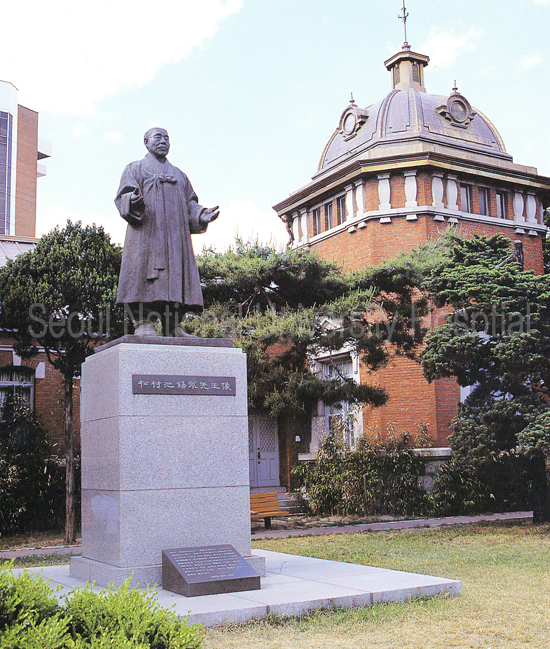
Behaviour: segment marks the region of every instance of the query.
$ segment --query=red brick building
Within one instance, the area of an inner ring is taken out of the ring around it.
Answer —
[[[51,144],[38,138],[38,113],[19,104],[17,100],[18,91],[10,82],[0,81],[0,265],[33,248],[36,242],[36,218],[37,178],[45,175],[46,171],[40,160],[51,156]],[[22,359],[14,352],[8,332],[4,332],[0,339],[0,406],[8,393],[16,389],[22,392],[30,405],[37,411],[48,432],[53,455],[63,455],[63,391],[62,376],[50,365],[44,351],[29,360]],[[78,403],[75,403],[75,430],[78,430]]]
[[[345,109],[322,154],[319,166],[310,183],[273,207],[280,218],[292,227],[294,247],[310,246],[322,257],[350,270],[376,264],[436,237],[452,223],[460,233],[491,235],[498,233],[523,243],[526,268],[543,273],[542,242],[547,230],[543,223],[543,210],[550,205],[550,178],[539,176],[536,168],[515,164],[494,125],[454,87],[448,96],[427,94],[423,76],[430,57],[413,52],[406,42],[400,51],[384,63],[391,76],[391,90],[385,98],[362,110],[352,101]],[[332,359],[318,358],[316,370],[327,373],[335,362],[355,381],[379,383],[386,388],[390,397],[386,406],[358,413],[356,434],[366,430],[383,435],[388,428],[415,433],[420,425],[426,427],[436,446],[446,446],[450,423],[456,412],[461,390],[453,380],[442,380],[427,384],[417,363],[402,358],[373,376],[351,350],[343,350],[341,355]],[[282,480],[288,480],[287,466],[315,451],[315,432],[308,450],[298,445],[287,458],[290,440],[280,440]],[[331,417],[341,412],[320,405],[313,424],[326,429]]]

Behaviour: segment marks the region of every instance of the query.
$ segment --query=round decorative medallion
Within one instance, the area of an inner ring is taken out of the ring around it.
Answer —
[[[466,118],[468,116],[469,112],[467,108],[463,102],[456,100],[451,103],[449,110],[453,118],[462,123]]]
[[[356,124],[356,119],[355,115],[351,112],[346,115],[346,116],[343,123],[343,129],[346,134],[350,134],[354,131]]]
[[[476,112],[472,110],[472,108],[467,99],[460,94],[455,86],[446,103],[436,108],[437,112],[450,122],[452,126],[455,126],[461,128],[467,128],[470,122],[474,119]]]
[[[354,137],[360,129],[362,125],[368,118],[368,112],[364,109],[357,108],[352,98],[352,101],[342,114],[339,123],[339,131],[343,136],[346,141]]]

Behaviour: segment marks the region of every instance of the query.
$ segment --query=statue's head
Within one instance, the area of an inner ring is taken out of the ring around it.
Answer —
[[[164,159],[168,154],[170,147],[170,143],[168,134],[166,130],[155,126],[147,131],[144,136],[144,143],[148,151],[153,155],[159,159]]]

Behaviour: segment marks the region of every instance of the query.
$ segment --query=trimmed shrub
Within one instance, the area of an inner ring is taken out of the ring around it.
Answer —
[[[187,619],[179,619],[175,613],[162,608],[158,603],[154,591],[130,588],[129,579],[118,589],[111,588],[95,593],[89,585],[81,589],[74,589],[63,607],[58,603],[55,590],[42,577],[23,571],[15,576],[12,563],[0,564],[0,646],[4,649],[132,649],[201,649],[205,630],[200,624],[189,625]]]
[[[529,456],[515,450],[518,433],[525,428],[528,418],[513,400],[496,401],[487,413],[475,403],[468,405],[468,401],[460,406],[458,415],[452,423],[453,432],[450,438],[453,458],[438,471],[430,497],[431,506],[435,514],[443,516],[491,512],[499,512],[532,509],[533,474]]]
[[[180,619],[176,614],[161,607],[156,600],[156,595],[151,589],[143,590],[131,588],[129,579],[118,589],[109,588],[98,593],[94,593],[89,585],[82,589],[75,590],[66,604],[66,613],[71,621],[71,629],[75,636],[86,640],[95,648],[105,642],[104,638],[116,639],[126,639],[133,642],[129,647],[145,647],[153,649],[194,649],[202,646],[203,631],[200,625],[188,625],[187,619]],[[106,644],[103,646],[124,646],[116,644]]]
[[[430,510],[434,515],[441,516],[466,515],[479,513],[527,510],[531,509],[533,484],[529,472],[529,459],[517,454],[503,453],[499,456],[480,461],[474,458],[454,453],[453,447],[453,458],[440,468],[435,478],[433,488],[429,495]]]
[[[410,436],[406,434],[398,435],[393,434],[387,442],[377,442],[364,437],[360,438],[356,450],[349,450],[337,435],[328,435],[321,443],[316,461],[311,464],[300,464],[293,471],[302,488],[302,498],[311,513],[319,515],[408,515],[424,513],[427,503],[426,495],[419,485],[423,472],[423,461],[414,454],[410,444]]]
[[[15,576],[13,572],[13,562],[8,562],[0,565],[0,639],[3,632],[9,628],[20,625],[36,625],[49,618],[56,615],[60,608],[55,595],[55,590],[42,578],[25,571]]]
[[[2,649],[64,649],[69,647],[74,648],[78,646],[73,641],[68,631],[68,623],[59,614],[44,620],[37,624],[32,622],[19,623],[8,628],[3,635],[0,631],[0,639],[2,643]]]

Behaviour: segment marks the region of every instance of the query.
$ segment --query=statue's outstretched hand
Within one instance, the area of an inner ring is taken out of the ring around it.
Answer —
[[[219,214],[219,205],[214,207],[205,209],[200,216],[200,219],[202,222],[207,224],[212,222],[218,218]]]

